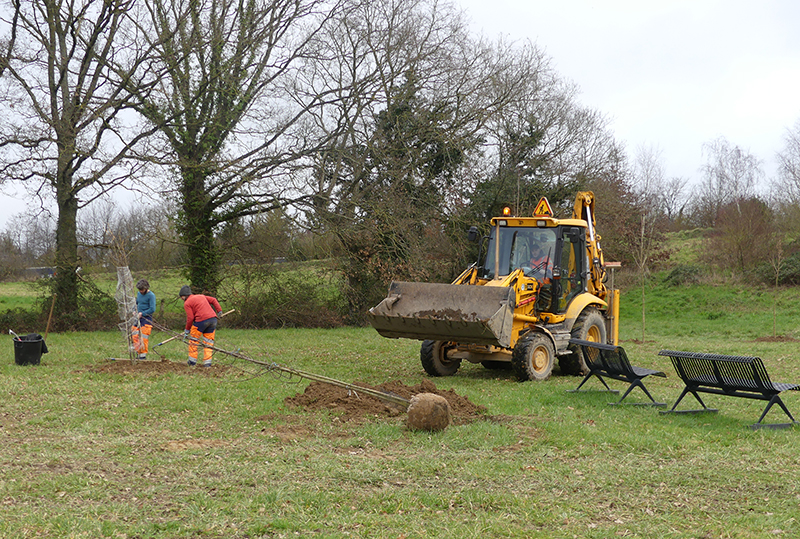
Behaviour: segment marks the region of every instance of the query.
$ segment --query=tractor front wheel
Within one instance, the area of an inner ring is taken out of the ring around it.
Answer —
[[[556,353],[553,343],[546,335],[536,332],[532,332],[520,339],[512,351],[512,366],[517,377],[522,381],[534,380],[539,381],[547,380],[551,375],[554,365]]]
[[[461,359],[452,359],[448,358],[448,351],[454,348],[449,342],[426,340],[421,344],[420,355],[421,363],[426,373],[432,376],[438,377],[443,376],[451,376],[457,372],[461,363]]]

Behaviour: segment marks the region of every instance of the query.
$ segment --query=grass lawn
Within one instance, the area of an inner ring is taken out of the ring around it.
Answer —
[[[289,405],[285,399],[304,392],[309,382],[267,372],[217,353],[213,369],[185,368],[185,346],[176,340],[159,348],[170,370],[127,370],[106,358],[128,356],[116,332],[50,334],[41,366],[15,366],[11,337],[0,351],[0,535],[7,537],[233,538],[280,537],[409,537],[751,538],[800,536],[800,481],[796,472],[799,429],[750,431],[763,408],[763,402],[711,396],[705,399],[719,414],[661,417],[653,407],[611,407],[614,396],[598,392],[570,394],[580,378],[555,375],[544,383],[517,383],[511,373],[465,364],[454,377],[431,379],[422,372],[417,341],[382,339],[371,328],[254,330],[227,330],[222,323],[217,339],[218,347],[347,382],[371,384],[399,381],[409,386],[430,381],[486,408],[483,415],[433,434],[408,430],[403,415],[356,416]],[[766,338],[773,334],[772,298],[764,292],[693,288],[649,291],[646,339],[642,339],[638,292],[625,293],[620,336],[633,364],[667,371],[669,377],[646,380],[653,396],[671,404],[683,389],[667,358],[656,356],[660,348],[759,355],[775,381],[800,382],[795,323],[796,295],[791,289],[781,293],[780,339]],[[787,392],[783,398],[794,415],[800,414],[800,392]],[[766,421],[786,422],[775,406]],[[638,390],[626,400],[645,402]],[[172,335],[154,332],[151,343]]]
[[[28,310],[32,309],[37,300],[41,294],[41,291],[34,282],[0,282],[0,311],[13,310],[17,309]]]

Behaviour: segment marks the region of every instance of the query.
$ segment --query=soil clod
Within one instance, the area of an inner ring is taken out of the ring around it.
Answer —
[[[375,397],[320,382],[312,382],[306,388],[304,392],[285,399],[286,404],[310,410],[325,410],[335,414],[343,421],[360,420],[366,417],[398,417],[407,410],[401,410],[395,405],[381,400]],[[485,407],[472,403],[467,396],[458,395],[454,390],[440,390],[431,382],[427,380],[414,386],[408,386],[399,381],[388,382],[376,386],[360,383],[354,384],[360,386],[391,393],[410,400],[416,395],[426,393],[440,396],[447,401],[450,412],[450,424],[464,424],[480,419],[488,419]]]

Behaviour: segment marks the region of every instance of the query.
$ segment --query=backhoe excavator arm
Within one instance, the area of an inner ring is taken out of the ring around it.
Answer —
[[[589,236],[586,243],[587,253],[590,263],[589,292],[605,300],[607,290],[605,285],[606,275],[604,257],[600,244],[600,236],[596,234],[596,223],[594,215],[594,193],[585,191],[577,193],[574,205],[573,214],[573,219],[581,219],[587,222]]]

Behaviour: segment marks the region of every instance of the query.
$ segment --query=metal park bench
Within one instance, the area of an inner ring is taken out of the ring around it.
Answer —
[[[761,359],[757,357],[733,356],[705,353],[697,353],[667,350],[660,350],[659,356],[669,356],[678,375],[686,385],[683,391],[671,409],[660,413],[688,413],[715,412],[719,410],[708,408],[698,394],[705,393],[769,401],[760,418],[751,428],[782,428],[798,424],[781,399],[779,393],[788,390],[800,390],[800,385],[796,384],[772,382]],[[765,424],[761,423],[773,404],[778,404],[792,421],[787,424]],[[676,410],[677,406],[687,393],[691,393],[704,408],[697,410]]]
[[[625,404],[649,405],[660,407],[666,406],[666,403],[656,402],[641,380],[651,375],[662,377],[667,377],[664,372],[639,367],[631,366],[623,347],[577,339],[570,339],[569,343],[582,348],[585,361],[589,371],[585,376],[576,389],[569,392],[579,392],[581,387],[593,376],[597,377],[606,388],[608,392],[618,394],[619,390],[613,390],[609,387],[604,378],[608,378],[630,383],[627,390],[619,401],[608,404],[616,405],[621,404],[634,388],[639,387],[650,398],[651,402],[639,403],[629,402]]]

